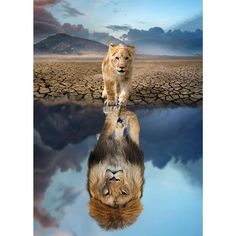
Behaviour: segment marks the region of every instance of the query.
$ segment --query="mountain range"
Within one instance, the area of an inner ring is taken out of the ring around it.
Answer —
[[[91,40],[73,36],[67,35],[69,34],[67,34],[61,33],[50,36],[43,40],[35,44],[34,45],[34,53],[37,54],[76,54],[78,55],[83,54],[104,53],[107,51],[107,46],[101,43]]]
[[[109,42],[110,43],[119,44],[119,43],[135,45],[137,54],[156,55],[185,56],[193,56],[202,54],[202,30],[197,30],[193,32],[188,31],[174,30],[170,30],[166,32],[161,28],[157,27],[153,27],[148,30],[144,30],[130,29],[124,41],[119,40],[112,36],[106,37],[106,35],[103,37],[94,35],[93,40],[70,35],[64,33],[60,33],[50,36],[43,40],[39,42],[34,44],[34,54],[70,54],[74,55],[91,54],[103,54],[107,52]]]

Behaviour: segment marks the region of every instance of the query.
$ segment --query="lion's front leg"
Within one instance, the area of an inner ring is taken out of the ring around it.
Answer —
[[[115,82],[114,82],[110,80],[106,80],[104,81],[105,83],[104,89],[105,87],[106,89],[105,93],[107,98],[104,103],[106,105],[108,105],[113,106],[117,104],[115,93]]]
[[[105,87],[104,87],[101,97],[103,98],[107,98],[107,92]]]
[[[120,92],[118,102],[118,104],[122,106],[126,106],[130,95],[131,83],[130,81],[124,81],[126,82],[122,82],[120,85]]]

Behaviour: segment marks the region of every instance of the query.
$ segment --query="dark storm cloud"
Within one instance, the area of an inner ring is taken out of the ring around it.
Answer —
[[[177,30],[170,30],[166,32],[160,27],[154,27],[147,30],[131,29],[124,35],[121,37],[124,39],[135,46],[136,46],[138,53],[154,54],[179,55],[183,55],[202,54],[202,30],[197,30],[193,32]]]
[[[131,26],[127,25],[109,25],[105,27],[108,29],[110,29],[114,31],[127,31],[131,29]]]
[[[49,35],[61,32],[61,26],[57,19],[47,10],[47,7],[50,7],[62,1],[60,0],[35,0],[34,3],[34,37],[35,41],[41,40]]]
[[[35,7],[34,10],[34,33],[35,37],[41,36],[45,36],[49,34],[53,34],[61,32],[61,26],[60,24],[54,16],[48,11],[45,8],[41,7]]]
[[[69,2],[65,2],[62,6],[62,9],[65,14],[65,16],[72,17],[76,17],[80,15],[83,16],[85,16],[85,14],[77,10],[76,8],[72,7],[70,3]]]
[[[69,144],[76,144],[80,142],[86,138],[91,135],[95,135],[100,132],[103,124],[104,114],[100,111],[100,107],[92,107],[94,106],[84,108],[76,104],[67,104],[63,105],[57,104],[53,105],[49,105],[38,102],[34,104],[34,118],[35,128],[40,135],[44,143],[53,149],[59,151],[66,147]]]
[[[174,108],[176,109],[163,110],[161,109],[154,113],[150,111],[150,115],[146,116],[140,112],[139,116],[140,117],[141,131],[141,142],[143,149],[145,153],[145,161],[152,160],[153,164],[159,168],[164,168],[169,161],[174,158],[175,161],[183,164],[187,164],[190,161],[194,162],[195,161],[202,157],[202,108]]]
[[[89,37],[89,31],[83,27],[84,26],[79,24],[77,25],[72,25],[68,23],[61,25],[58,20],[54,17],[52,13],[48,11],[48,7],[58,4],[63,2],[63,0],[37,0],[35,1],[34,2],[34,37],[36,42],[47,37],[48,36],[58,33],[65,33],[70,34],[73,36],[77,36],[87,38]],[[66,16],[70,16],[75,17],[79,15],[85,16],[84,15],[84,14],[71,6],[69,2],[64,2],[61,7],[62,12],[64,12]]]
[[[132,41],[147,39],[159,37],[163,34],[164,34],[164,30],[162,28],[158,27],[154,27],[147,30],[142,30],[134,29],[130,29],[128,33],[127,34],[129,40]]]
[[[62,0],[34,0],[34,7],[45,7],[52,6],[60,2],[62,2]]]
[[[202,108],[183,108],[168,109],[157,109],[153,111],[151,110],[145,110],[137,112],[140,124],[140,139],[141,147],[144,152],[145,161],[151,161],[156,168],[163,169],[169,163],[182,172],[189,180],[191,184],[202,185]]]

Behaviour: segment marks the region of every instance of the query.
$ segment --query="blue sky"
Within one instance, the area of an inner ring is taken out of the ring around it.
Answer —
[[[114,31],[111,29],[106,28],[106,26],[113,25],[128,26],[132,28],[143,29],[148,29],[157,26],[167,29],[174,25],[179,24],[199,15],[202,13],[202,0],[146,0],[148,1],[140,0],[110,0],[71,0],[69,1],[62,1],[49,7],[48,9],[57,19],[60,23],[81,24],[91,32],[95,31],[102,32],[107,32],[115,36],[119,36],[126,32],[124,31]],[[80,12],[82,14],[71,15],[65,14],[63,6],[66,4]]]

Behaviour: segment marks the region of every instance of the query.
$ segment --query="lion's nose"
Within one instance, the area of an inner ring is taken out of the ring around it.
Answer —
[[[120,65],[120,69],[124,69],[126,67],[121,67]]]
[[[108,180],[111,181],[119,181],[121,180],[114,177],[116,176],[113,176],[113,177]]]

